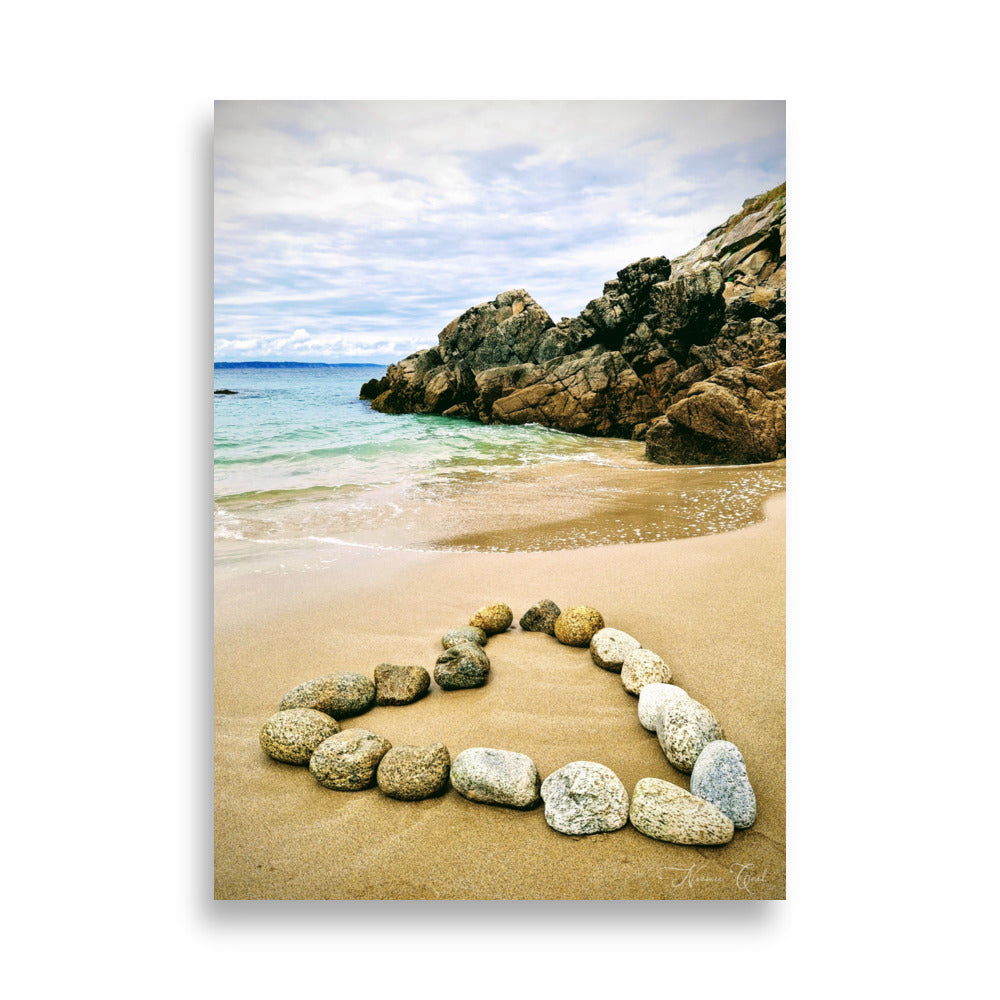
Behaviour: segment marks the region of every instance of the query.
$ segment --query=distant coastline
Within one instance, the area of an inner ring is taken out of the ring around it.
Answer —
[[[386,368],[386,364],[377,362],[357,363],[330,363],[308,362],[277,362],[257,361],[217,362],[213,363],[215,369],[238,368],[296,368],[343,367]]]

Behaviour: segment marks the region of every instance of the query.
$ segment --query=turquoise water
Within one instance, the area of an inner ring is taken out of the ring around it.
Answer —
[[[763,499],[784,488],[784,463],[738,467],[666,468],[645,461],[640,442],[583,437],[538,426],[489,425],[438,416],[380,414],[357,397],[362,383],[385,373],[383,366],[340,366],[273,368],[215,368],[215,388],[234,390],[234,395],[215,395],[215,533],[217,558],[239,560],[268,546],[327,551],[346,545],[370,549],[435,548],[526,550],[660,540],[733,530],[761,518]]]

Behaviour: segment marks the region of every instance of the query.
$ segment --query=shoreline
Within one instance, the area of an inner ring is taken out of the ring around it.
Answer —
[[[329,572],[258,575],[216,574],[216,897],[252,899],[368,899],[409,898],[520,899],[784,898],[785,791],[784,566],[784,493],[767,500],[764,520],[738,531],[660,542],[529,552],[438,552],[349,550]],[[351,722],[398,743],[444,742],[452,756],[473,745],[515,750],[531,755],[543,777],[572,760],[595,760],[614,769],[630,794],[640,777],[662,777],[688,788],[688,779],[668,765],[654,736],[638,724],[635,697],[625,691],[618,676],[594,667],[587,650],[562,646],[549,636],[520,632],[515,622],[528,606],[543,598],[598,607],[608,625],[626,630],[669,662],[675,682],[709,707],[744,754],[758,800],[758,822],[721,848],[691,848],[654,841],[628,826],[616,833],[568,838],[546,826],[541,807],[525,812],[471,803],[450,789],[439,797],[414,803],[395,802],[374,790],[342,794],[319,787],[306,769],[280,764],[262,755],[256,736],[286,690],[306,679],[341,669],[370,673],[381,662],[421,664],[432,671],[444,629],[465,623],[478,606],[502,600],[514,609],[515,627],[489,641],[492,675],[485,688],[447,693],[433,684],[429,695],[411,706],[374,708]]]

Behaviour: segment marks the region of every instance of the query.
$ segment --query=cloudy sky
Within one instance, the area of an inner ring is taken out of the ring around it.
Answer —
[[[454,316],[508,288],[525,288],[556,319],[577,314],[621,267],[644,256],[683,254],[750,197],[785,180],[785,102],[217,102],[215,113],[215,360],[281,360],[388,363],[436,342],[437,334]]]

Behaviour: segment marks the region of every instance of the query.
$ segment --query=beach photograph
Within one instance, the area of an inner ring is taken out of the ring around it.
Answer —
[[[785,110],[783,101],[216,101],[214,127],[214,879],[217,900],[781,900],[785,898],[785,493],[786,245]]]

